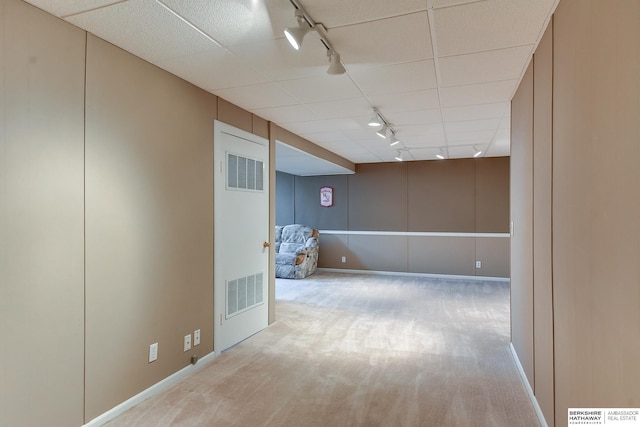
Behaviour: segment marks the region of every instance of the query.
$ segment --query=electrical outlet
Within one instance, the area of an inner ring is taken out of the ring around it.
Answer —
[[[192,345],[191,334],[189,334],[184,336],[184,352],[185,352],[191,349]]]
[[[153,362],[153,361],[157,360],[158,354],[158,343],[153,343],[155,344],[151,344],[149,348],[149,363]]]
[[[342,256],[341,261],[342,263],[346,263],[346,256]]]
[[[476,261],[476,268],[479,269],[481,268],[481,261]]]
[[[195,330],[193,336],[194,334],[193,345],[194,347],[200,344],[200,329],[196,329],[198,330]]]

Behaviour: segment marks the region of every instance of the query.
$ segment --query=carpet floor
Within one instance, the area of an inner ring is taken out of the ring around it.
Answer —
[[[266,329],[221,354],[212,362],[178,384],[131,409],[109,423],[108,427],[133,426],[428,426],[528,427],[540,425],[518,373],[509,348],[509,286],[507,282],[469,281],[415,277],[362,275],[319,272],[303,280],[276,280],[277,321]]]

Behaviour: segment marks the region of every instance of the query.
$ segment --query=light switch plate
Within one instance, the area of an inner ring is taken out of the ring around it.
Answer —
[[[158,343],[154,343],[150,345],[149,350],[149,363],[153,362],[153,361],[157,360],[158,354]]]
[[[196,346],[200,344],[200,329],[198,329],[194,331],[194,332],[193,346]]]

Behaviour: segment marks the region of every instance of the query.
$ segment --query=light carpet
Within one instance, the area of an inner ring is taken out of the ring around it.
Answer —
[[[266,329],[225,352],[203,369],[164,392],[147,400],[109,423],[108,427],[133,426],[461,426],[495,427],[540,426],[509,350],[509,285],[505,282],[464,281],[417,277],[361,275],[318,272],[304,280],[276,280],[277,321]]]

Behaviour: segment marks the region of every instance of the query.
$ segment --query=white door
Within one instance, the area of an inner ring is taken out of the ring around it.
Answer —
[[[269,238],[269,162],[268,140],[215,120],[214,127],[214,235],[214,349],[218,354],[266,327],[268,323],[268,271],[269,249],[263,245]]]

